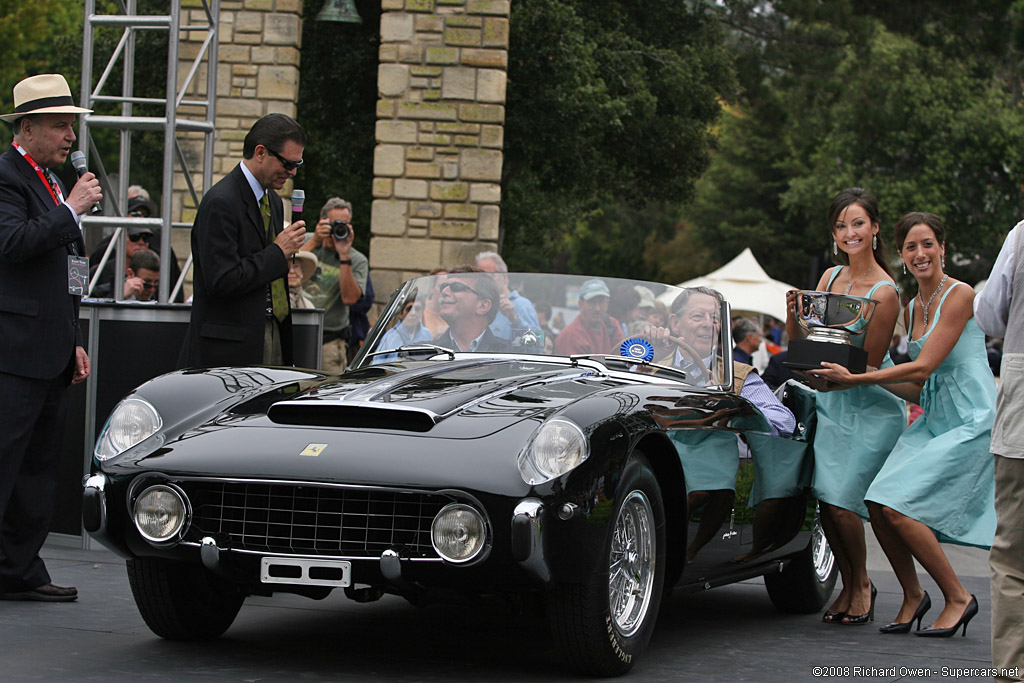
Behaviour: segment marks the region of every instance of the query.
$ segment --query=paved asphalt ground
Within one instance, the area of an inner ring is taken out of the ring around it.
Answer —
[[[104,549],[83,550],[54,538],[43,553],[56,582],[78,586],[81,598],[75,603],[0,602],[0,682],[33,681],[275,681],[546,681],[581,680],[561,663],[542,622],[534,616],[511,615],[499,605],[414,607],[391,596],[372,604],[356,604],[339,595],[318,602],[294,596],[249,599],[225,637],[210,643],[174,643],[157,638],[148,630],[134,606],[122,560]],[[760,581],[750,581],[696,595],[673,595],[664,603],[649,651],[624,681],[809,681],[822,679],[878,681],[955,679],[944,667],[959,671],[959,680],[992,680],[986,676],[963,674],[963,670],[990,667],[990,607],[986,552],[947,546],[947,550],[966,587],[977,595],[982,612],[970,623],[966,638],[930,639],[877,633],[877,627],[895,616],[902,598],[895,578],[877,547],[869,550],[869,568],[879,592],[876,623],[861,627],[825,625],[817,615],[781,615],[774,610]],[[922,581],[934,599],[940,593],[924,573]]]

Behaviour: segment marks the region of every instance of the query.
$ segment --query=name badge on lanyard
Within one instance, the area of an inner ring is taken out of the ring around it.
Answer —
[[[74,255],[68,255],[68,292],[73,295],[83,296],[88,292],[89,278],[89,262],[86,257]]]

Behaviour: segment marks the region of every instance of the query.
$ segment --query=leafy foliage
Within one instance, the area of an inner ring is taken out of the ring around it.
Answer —
[[[36,0],[29,2],[10,0],[0,0],[0,42],[4,47],[4,58],[0,62],[0,109],[4,114],[13,110],[12,88],[16,83],[26,77],[43,73],[62,73],[67,77],[73,93],[77,96],[76,86],[80,83],[80,65],[82,26],[84,19],[81,2],[77,0]],[[64,36],[73,36],[77,38],[79,54],[77,63],[59,64],[54,62],[54,42]]]
[[[827,205],[836,192],[848,186],[863,186],[877,195],[882,208],[882,237],[891,241],[893,223],[908,210],[937,212],[947,223],[951,273],[972,281],[984,277],[1007,229],[1019,220],[1024,125],[1019,104],[1021,81],[1019,58],[1021,2],[938,2],[903,4],[846,1],[827,4],[792,0],[763,5],[738,1],[725,3],[740,62],[744,89],[724,127],[720,148],[694,202],[683,211],[692,230],[721,263],[749,244],[770,275],[800,286],[812,286],[828,263],[829,228],[823,223]]]
[[[643,245],[652,228],[639,222],[619,223],[614,235],[607,229],[627,212],[639,212],[692,196],[695,181],[707,166],[713,135],[711,127],[719,115],[718,95],[731,86],[733,75],[716,16],[700,3],[626,3],[607,0],[517,0],[512,6],[502,209],[502,250],[512,269],[568,268],[576,272],[599,272],[610,275],[635,275],[643,265]]]

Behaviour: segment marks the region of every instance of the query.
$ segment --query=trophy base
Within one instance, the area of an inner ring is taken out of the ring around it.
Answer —
[[[804,339],[790,340],[787,359],[782,365],[792,369],[803,370],[811,370],[819,368],[822,361],[836,363],[845,367],[852,373],[858,374],[866,371],[867,363],[867,352],[859,347],[849,344],[811,341]]]

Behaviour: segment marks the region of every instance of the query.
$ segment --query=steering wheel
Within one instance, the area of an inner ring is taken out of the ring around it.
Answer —
[[[670,336],[669,340],[676,344],[679,348],[684,359],[691,363],[710,380],[711,375],[703,361],[700,355],[690,344],[680,337]]]

